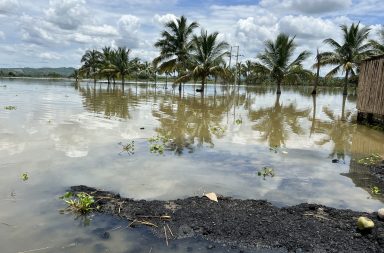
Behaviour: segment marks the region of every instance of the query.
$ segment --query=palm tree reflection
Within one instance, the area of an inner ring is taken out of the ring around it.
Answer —
[[[310,109],[299,110],[293,102],[284,107],[280,101],[280,95],[277,95],[274,106],[260,109],[256,111],[249,111],[249,117],[251,121],[255,122],[253,129],[261,132],[263,140],[268,142],[270,147],[277,147],[284,146],[290,135],[290,131],[295,134],[299,135],[303,135],[305,131],[304,130],[299,121],[300,119],[308,117]]]

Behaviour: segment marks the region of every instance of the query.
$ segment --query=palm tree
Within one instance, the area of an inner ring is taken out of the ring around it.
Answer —
[[[91,76],[94,80],[94,84],[96,84],[96,80],[97,76],[99,73],[100,67],[102,60],[102,54],[98,51],[94,49],[92,50],[87,50],[85,54],[82,56],[81,61],[83,64],[82,68],[81,66],[82,71],[80,72],[86,72],[87,76]]]
[[[383,25],[381,29],[378,33],[380,40],[378,41],[374,40],[370,40],[369,42],[375,53],[376,54],[384,54],[384,27]]]
[[[130,67],[129,57],[130,49],[128,49],[124,47],[120,47],[116,50],[114,60],[114,64],[116,67],[117,71],[120,75],[122,82],[123,87],[125,83],[125,76],[129,73]]]
[[[260,63],[256,63],[259,70],[268,73],[273,80],[277,83],[277,94],[281,94],[281,85],[288,77],[291,81],[293,78],[298,79],[301,74],[308,74],[309,71],[302,69],[302,62],[310,55],[310,51],[304,51],[299,54],[292,62],[291,59],[295,50],[297,46],[294,42],[294,37],[291,38],[287,35],[282,33],[277,36],[276,41],[268,40],[264,43],[266,47],[263,53],[259,54],[257,58],[259,59]]]
[[[198,27],[198,23],[194,22],[190,24],[187,23],[187,19],[183,16],[175,21],[171,21],[165,24],[165,30],[161,34],[162,38],[155,43],[156,48],[160,49],[160,55],[154,59],[154,64],[158,65],[160,71],[169,71],[167,72],[178,71],[179,76],[183,75],[187,68],[187,62],[193,46],[191,39],[192,34],[194,29]],[[181,91],[181,83],[179,83],[179,91]]]
[[[113,64],[112,63],[115,57],[115,54],[111,47],[104,47],[102,50],[102,67],[101,72],[106,75],[108,83],[109,86],[112,77],[113,79],[116,74],[117,70],[116,71],[116,66]]]
[[[323,52],[321,55],[321,65],[337,65],[327,74],[327,78],[333,76],[339,72],[345,72],[343,95],[347,95],[348,91],[348,82],[349,74],[356,75],[360,63],[363,59],[368,57],[373,54],[371,49],[370,51],[370,43],[365,43],[368,37],[370,29],[367,27],[360,27],[359,22],[357,25],[353,23],[350,27],[344,25],[340,26],[343,33],[343,38],[342,45],[334,40],[335,39],[329,38],[323,41],[334,49],[332,52]]]
[[[312,67],[317,69],[315,80],[314,86],[313,90],[311,94],[314,95],[318,94],[317,93],[317,86],[318,86],[320,70],[321,62],[322,55],[320,54],[318,49],[317,49],[316,59],[316,63]]]
[[[191,70],[184,75],[179,78],[178,81],[185,81],[189,80],[193,78],[197,79],[201,79],[201,90],[203,93],[207,77],[211,75],[218,76],[224,76],[225,72],[224,65],[224,56],[228,55],[228,43],[222,41],[218,41],[218,33],[216,32],[208,35],[207,31],[202,30],[200,36],[194,35],[193,40],[193,48],[192,53],[190,58],[190,62]]]

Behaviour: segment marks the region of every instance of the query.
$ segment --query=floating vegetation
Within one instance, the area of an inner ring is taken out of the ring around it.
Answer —
[[[372,186],[374,187],[371,187],[371,193],[375,195],[379,195],[381,193],[380,189],[376,186]]]
[[[224,129],[223,127],[219,126],[214,126],[210,127],[210,130],[214,135],[221,136],[223,135],[225,130]]]
[[[162,154],[164,153],[164,149],[165,149],[164,145],[158,144],[152,144],[150,147],[150,152],[153,153]]]
[[[23,181],[27,181],[29,178],[29,174],[28,176],[27,172],[25,172],[21,174],[21,178]]]
[[[263,176],[264,180],[266,178],[264,177],[271,176],[269,177],[274,177],[275,175],[273,168],[269,167],[263,167],[261,171],[258,172],[258,176]]]
[[[236,119],[235,123],[238,125],[242,124],[242,119]]]
[[[357,161],[358,164],[367,165],[374,165],[383,160],[383,158],[378,154],[372,154],[370,155],[362,158]]]
[[[136,142],[132,141],[131,142],[126,144],[122,144],[122,142],[121,142],[118,144],[122,146],[122,151],[121,150],[120,154],[123,152],[127,152],[129,155],[133,155],[134,153],[135,147],[135,143]]]
[[[5,106],[4,109],[7,110],[16,110],[17,109],[16,106]]]
[[[151,143],[150,148],[150,152],[152,153],[159,154],[163,154],[166,149],[167,148],[171,146],[172,146],[173,140],[164,136],[158,136],[160,135],[153,137],[152,137],[148,139],[148,142]]]
[[[64,211],[68,210],[74,212],[80,213],[81,214],[85,214],[93,210],[92,206],[95,202],[94,197],[88,194],[89,193],[81,192],[76,194],[76,195],[71,192],[67,192],[62,196],[59,198],[62,199],[66,202],[68,206]]]

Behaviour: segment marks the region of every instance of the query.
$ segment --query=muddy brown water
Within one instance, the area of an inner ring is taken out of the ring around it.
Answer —
[[[2,79],[0,86],[0,252],[11,253],[38,249],[40,252],[124,252],[162,252],[224,252],[220,245],[208,250],[210,243],[202,240],[189,240],[174,242],[168,247],[144,230],[116,229],[106,239],[101,232],[126,225],[126,221],[104,216],[92,216],[88,219],[60,214],[58,210],[65,205],[57,198],[71,186],[81,184],[116,192],[135,199],[174,199],[197,195],[212,191],[237,198],[265,199],[278,206],[293,205],[306,202],[361,211],[374,211],[384,205],[382,195],[372,195],[370,188],[374,185],[368,172],[355,166],[353,161],[374,152],[384,156],[384,133],[355,123],[356,113],[356,95],[343,97],[340,89],[322,88],[315,99],[310,94],[310,87],[286,88],[278,98],[272,88],[209,86],[204,97],[194,91],[197,86],[185,86],[181,95],[169,86],[126,85],[123,92],[120,86],[95,85],[84,82],[78,85],[66,81],[22,80],[10,80]],[[172,145],[161,155],[151,153],[148,139],[158,135],[172,139]],[[263,178],[257,174],[265,166],[273,168],[276,176]],[[122,151],[122,145],[134,142],[134,155]],[[23,182],[20,177],[25,171],[30,178]],[[16,110],[6,110],[5,106],[15,106]],[[332,163],[332,159],[338,159],[339,163]]]

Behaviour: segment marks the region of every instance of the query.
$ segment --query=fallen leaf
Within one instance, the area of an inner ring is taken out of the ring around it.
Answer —
[[[217,196],[216,193],[212,192],[210,193],[208,193],[203,196],[205,196],[211,200],[217,202],[218,202]]]

